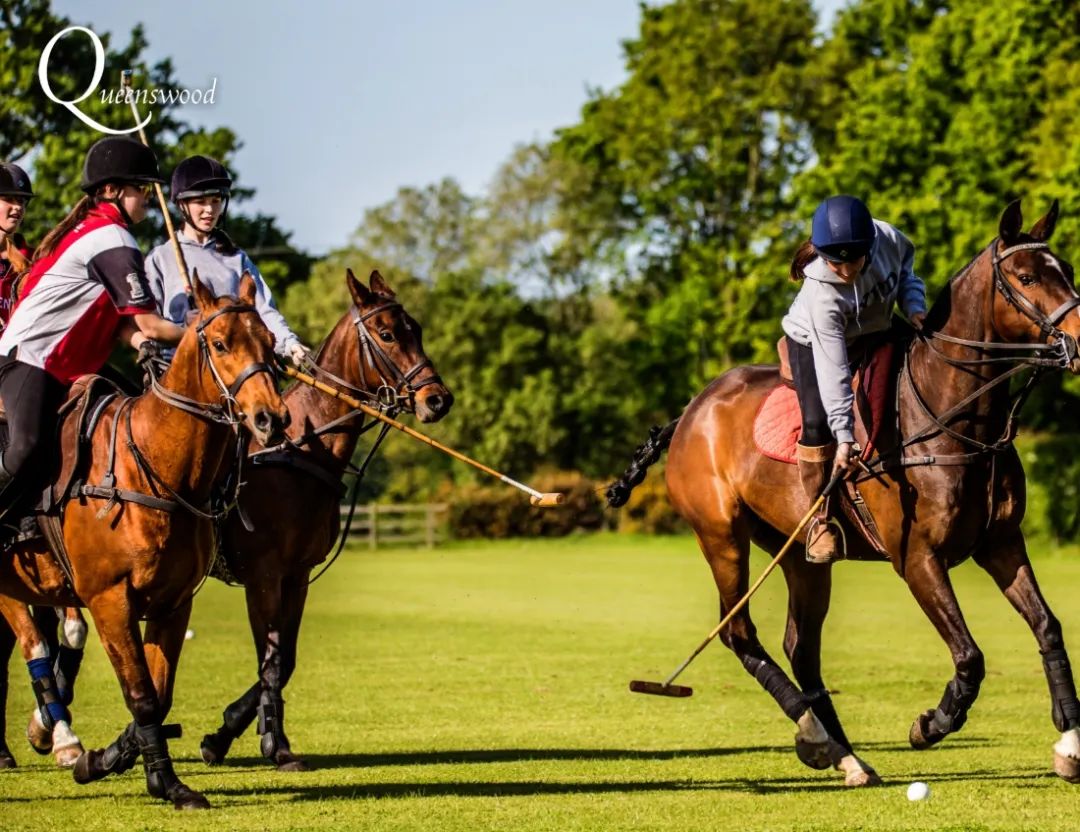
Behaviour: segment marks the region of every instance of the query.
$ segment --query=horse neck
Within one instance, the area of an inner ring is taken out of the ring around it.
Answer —
[[[933,347],[923,340],[915,340],[908,357],[913,379],[921,396],[934,414],[940,415],[1009,369],[1011,365],[1004,363],[958,366],[947,363],[938,353],[959,361],[989,357],[972,348],[939,340],[933,342]],[[944,313],[945,321],[935,327],[937,332],[968,341],[1001,342],[992,325],[993,281],[990,259],[992,249],[988,248],[951,281],[947,291],[938,298],[927,319],[936,323]],[[1008,384],[1003,383],[976,399],[964,409],[971,417],[952,421],[950,426],[974,440],[985,443],[996,441],[1004,430],[1008,398]],[[912,404],[912,418],[916,424],[923,424],[926,418],[918,407]],[[956,441],[943,435],[942,440],[950,444]]]
[[[368,392],[372,389],[365,367],[361,364],[355,326],[350,310],[335,326],[319,351],[315,361],[320,368],[346,381],[357,389]],[[295,439],[344,416],[352,410],[349,405],[306,384],[298,383],[286,393],[284,399],[291,415],[290,438]],[[320,435],[309,442],[307,446],[336,466],[343,468],[351,458],[359,437],[362,418],[358,417],[342,424],[339,429]],[[356,394],[326,377],[325,382],[351,396]]]
[[[227,425],[191,414],[165,402],[150,390],[137,398],[132,408],[131,421],[134,439],[142,455],[158,475],[171,487],[196,500],[207,500],[214,484],[225,471],[227,450],[230,446],[233,432]],[[214,382],[206,380],[195,337],[189,333],[181,342],[170,366],[160,380],[160,385],[170,392],[200,402],[216,402],[221,395]]]

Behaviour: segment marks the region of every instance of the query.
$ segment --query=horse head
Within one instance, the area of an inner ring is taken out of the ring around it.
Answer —
[[[205,398],[221,398],[226,413],[246,425],[259,443],[266,445],[277,444],[284,436],[284,429],[288,423],[288,412],[277,389],[273,337],[262,321],[255,306],[256,296],[255,281],[246,272],[240,281],[238,298],[226,297],[216,298],[194,273],[191,281],[199,317],[192,327],[199,344],[199,379]]]
[[[993,329],[1001,339],[1014,343],[1042,342],[1061,345],[1061,365],[1080,375],[1080,359],[1077,352],[1077,344],[1080,337],[1080,299],[1074,287],[1072,266],[1051,251],[1048,242],[1053,233],[1059,213],[1058,200],[1054,201],[1048,213],[1037,221],[1028,233],[1023,232],[1023,219],[1019,199],[1006,207],[999,224],[999,236],[993,245],[991,255],[994,285],[991,314]]]
[[[353,303],[349,313],[353,326],[335,329],[335,334],[350,329],[355,331],[358,342],[357,350],[346,363],[348,376],[367,391],[374,391],[383,404],[400,406],[416,415],[423,422],[436,422],[449,412],[454,398],[439,376],[432,362],[423,350],[421,326],[407,312],[383,277],[375,270],[370,276],[370,289],[357,279],[351,270],[346,270],[346,281]],[[332,336],[320,353],[320,358],[337,347]]]

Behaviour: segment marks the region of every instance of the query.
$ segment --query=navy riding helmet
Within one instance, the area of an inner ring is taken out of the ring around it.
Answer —
[[[876,232],[872,217],[865,203],[858,198],[846,195],[838,195],[827,198],[820,204],[813,215],[811,241],[818,255],[825,259],[835,263],[853,262],[869,254]]]

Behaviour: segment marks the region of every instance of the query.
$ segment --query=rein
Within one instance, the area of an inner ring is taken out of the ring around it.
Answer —
[[[1013,366],[988,381],[943,413],[935,414],[919,390],[911,366],[910,356],[913,342],[905,353],[901,375],[906,377],[917,405],[927,419],[924,425],[892,451],[877,455],[865,464],[872,473],[896,465],[903,467],[934,464],[951,465],[968,464],[988,454],[996,454],[1010,447],[1016,434],[1019,413],[1034,386],[1047,370],[1066,368],[1077,356],[1077,341],[1057,326],[1067,313],[1080,305],[1080,297],[1076,294],[1047,316],[1021,292],[1014,289],[1004,277],[999,264],[1018,251],[1049,250],[1047,243],[1022,243],[993,254],[993,281],[990,292],[998,291],[1009,304],[1034,323],[1052,343],[1033,342],[1015,344],[964,339],[936,332],[918,332],[917,337],[937,358],[952,366],[962,368],[1007,363]],[[969,405],[1027,369],[1033,370],[1021,389],[1012,395],[1004,430],[997,440],[986,444],[949,427],[948,422],[965,411]],[[923,456],[902,456],[904,450],[940,432],[976,450],[967,453]],[[934,340],[951,343],[981,352],[1007,351],[1018,354],[968,359],[951,358],[933,344]],[[900,436],[900,385],[897,383],[896,402],[897,436]],[[997,238],[989,246],[996,246]]]

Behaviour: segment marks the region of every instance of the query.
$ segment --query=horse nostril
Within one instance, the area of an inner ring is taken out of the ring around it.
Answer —
[[[441,396],[437,394],[433,394],[428,396],[425,400],[426,406],[433,412],[437,413],[441,411],[443,400]]]
[[[271,430],[273,423],[273,416],[267,410],[260,410],[256,415],[254,419],[254,425],[256,429],[262,432],[268,432]]]

